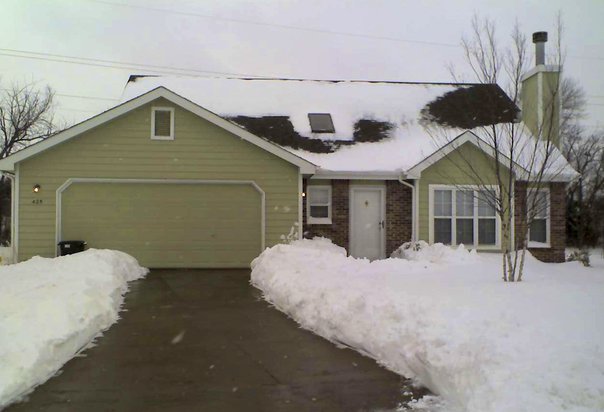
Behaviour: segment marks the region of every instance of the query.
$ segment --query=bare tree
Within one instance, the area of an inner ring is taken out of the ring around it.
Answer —
[[[53,119],[53,105],[54,93],[49,86],[40,91],[34,84],[19,85],[15,83],[7,88],[0,88],[0,158],[4,158],[17,151],[22,149],[31,144],[51,136],[55,131]],[[0,244],[7,245],[10,241],[10,201],[11,193],[10,182],[3,174],[0,178]]]
[[[542,118],[531,127],[518,119],[510,120],[508,116],[500,116],[495,112],[481,121],[477,120],[471,132],[477,136],[479,144],[495,158],[490,164],[490,173],[486,175],[484,170],[476,166],[476,159],[472,156],[464,156],[462,151],[449,159],[476,189],[473,193],[477,202],[494,210],[501,223],[502,271],[504,282],[522,281],[526,251],[528,247],[528,232],[532,225],[540,222],[547,211],[547,203],[539,191],[567,169],[557,146],[557,103],[560,99],[561,85],[557,80],[548,86],[552,97],[543,110]],[[509,46],[500,46],[497,39],[495,22],[489,19],[475,16],[472,21],[472,35],[462,40],[462,45],[473,79],[479,83],[500,85],[516,108],[522,106],[522,95],[523,75],[528,72],[528,43],[517,23],[511,33]],[[432,118],[423,124],[438,146],[454,144],[459,134],[459,129],[451,129],[449,125],[437,124]],[[563,60],[560,42],[562,27],[560,18],[558,26],[555,64],[561,66]],[[451,65],[450,71],[455,81],[463,81]],[[484,101],[482,106],[492,106],[494,111],[502,111],[500,107]],[[466,186],[457,185],[462,192]],[[574,95],[578,100],[581,95]]]
[[[53,117],[53,105],[54,93],[49,86],[41,91],[32,84],[22,85],[14,84],[9,87],[1,90],[0,95],[0,137],[1,141],[0,158],[3,158],[37,141],[45,139],[55,132]]]
[[[560,132],[561,140],[564,142],[573,135],[583,132],[579,123],[585,116],[585,107],[587,103],[586,93],[577,80],[566,77],[561,80],[560,87],[561,103],[560,112]]]
[[[576,246],[582,249],[587,246],[594,246],[597,242],[600,235],[597,225],[602,217],[597,214],[602,212],[596,206],[604,197],[604,132],[600,131],[585,137],[583,131],[577,126],[573,132],[567,135],[564,146],[564,153],[566,157],[581,176],[569,186],[567,194],[567,211],[569,231]]]

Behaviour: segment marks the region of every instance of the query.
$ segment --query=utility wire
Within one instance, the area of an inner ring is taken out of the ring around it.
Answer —
[[[55,93],[56,96],[85,99],[96,100],[114,101],[118,101],[121,99],[114,98],[98,97],[94,96],[76,95],[57,93]]]
[[[189,69],[170,66],[163,66],[129,62],[123,62],[108,60],[73,56],[21,50],[14,49],[0,48],[0,55],[24,58],[38,60],[42,60],[99,67],[119,69],[138,70],[142,69],[164,74],[176,74],[194,76],[192,73],[207,75],[211,74],[218,75],[226,75],[255,77],[255,75],[251,74],[193,69]]]
[[[56,109],[61,110],[71,111],[78,112],[96,113],[100,113],[102,111],[96,110],[89,110],[72,108],[64,107],[59,107]]]
[[[459,44],[430,41],[412,40],[395,37],[373,35],[360,33],[346,32],[324,29],[317,29],[299,26],[287,25],[246,20],[242,19],[229,18],[192,12],[187,12],[163,8],[157,8],[145,6],[120,3],[102,0],[86,0],[90,2],[107,5],[127,8],[148,10],[160,13],[165,13],[203,18],[213,20],[217,20],[250,25],[272,27],[283,29],[317,33],[380,40],[435,46],[454,48],[463,47]],[[604,57],[594,56],[566,55],[569,57],[577,59],[604,60]]]
[[[350,32],[345,32],[323,29],[317,29],[305,27],[280,24],[274,23],[270,23],[223,17],[190,12],[186,12],[169,9],[111,2],[100,0],[87,0],[91,2],[113,6],[137,9],[142,9],[162,13],[167,13],[179,15],[190,16],[213,20],[217,20],[236,23],[259,26],[272,27],[283,29],[318,33],[369,39],[392,41],[398,42],[419,44],[446,47],[460,47],[459,44],[404,39],[395,37],[381,36]]]
[[[142,68],[154,73],[167,74],[195,77],[208,77],[209,74],[229,76],[225,78],[231,79],[267,81],[273,80],[286,81],[316,81],[338,83],[338,82],[361,83],[400,84],[419,84],[442,85],[474,85],[478,83],[474,82],[421,82],[403,81],[381,80],[355,79],[327,79],[295,78],[252,75],[247,75],[235,73],[197,70],[194,71],[208,73],[205,75],[184,73],[190,69],[184,69],[174,68],[183,72],[175,72],[153,69],[146,69],[144,64],[129,65],[126,63],[115,61],[77,57],[27,51],[15,50],[18,53],[27,53],[33,55],[26,55],[5,53],[1,50],[12,50],[0,48],[0,55],[7,55],[16,57],[57,62],[64,63],[103,67],[118,69],[130,69],[139,70]],[[74,60],[64,60],[65,58],[70,59],[83,59],[88,60],[82,62]],[[87,61],[94,61],[109,62],[114,64],[95,63]],[[47,57],[35,56],[39,54],[52,57]],[[161,66],[149,66],[147,67],[159,67]]]

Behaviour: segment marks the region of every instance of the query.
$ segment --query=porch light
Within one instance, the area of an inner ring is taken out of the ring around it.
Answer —
[[[306,195],[305,191],[304,193],[303,191],[301,194],[302,197],[305,197]]]
[[[33,186],[33,192],[35,193],[39,193],[41,188],[42,187],[38,184],[37,184]]]

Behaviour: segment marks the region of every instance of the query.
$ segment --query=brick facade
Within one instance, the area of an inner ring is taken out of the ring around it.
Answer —
[[[404,185],[397,181],[386,181],[386,255],[387,257],[402,244],[411,240],[412,236],[412,189]]]
[[[403,243],[411,240],[412,232],[412,192],[410,188],[396,181],[386,181],[386,256],[388,256]],[[331,180],[332,190],[332,224],[328,225],[322,224],[307,224],[306,197],[303,201],[303,233],[305,238],[311,238],[317,236],[322,236],[330,239],[336,244],[349,250],[350,240],[349,230],[350,180]],[[303,183],[304,192],[308,191],[306,179]]]
[[[316,236],[320,236],[328,238],[337,245],[343,247],[347,250],[349,249],[349,180],[334,180],[325,182],[332,185],[332,224],[328,225],[324,224],[307,224],[306,196],[303,200],[303,233],[305,238],[312,238]],[[307,181],[303,181],[303,191],[307,193]]]
[[[550,248],[529,248],[529,251],[538,259],[545,262],[565,262],[566,232],[566,187],[565,183],[551,183],[547,186],[550,192]],[[515,191],[515,225],[516,241],[519,246],[521,240],[520,238],[526,223],[526,200],[527,186],[526,182],[516,182]]]

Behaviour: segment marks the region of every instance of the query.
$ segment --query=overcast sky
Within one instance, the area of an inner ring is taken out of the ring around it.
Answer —
[[[580,81],[588,95],[586,127],[604,126],[604,0],[523,0],[363,1],[157,0],[0,0],[0,75],[4,87],[13,81],[32,82],[53,87],[57,94],[57,115],[69,123],[80,121],[116,104],[130,74],[179,73],[201,75],[243,75],[336,79],[368,79],[418,81],[451,81],[446,64],[464,67],[460,38],[468,32],[473,13],[495,18],[500,41],[505,43],[516,19],[528,37],[535,31],[549,31],[552,38],[558,11],[562,12],[566,32],[564,38],[567,54],[564,74]],[[553,51],[553,43],[548,43],[548,50]]]

